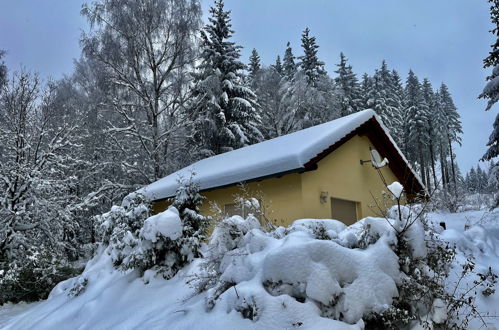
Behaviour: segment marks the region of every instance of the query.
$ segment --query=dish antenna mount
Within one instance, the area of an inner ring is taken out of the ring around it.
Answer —
[[[387,158],[382,158],[377,150],[373,149],[370,147],[371,160],[360,160],[361,165],[365,164],[363,163],[371,162],[372,166],[376,169],[379,169],[389,164],[389,162]]]

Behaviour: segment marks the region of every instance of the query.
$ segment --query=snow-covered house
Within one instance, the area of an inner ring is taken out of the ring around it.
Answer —
[[[366,216],[375,215],[377,211],[373,198],[383,199],[382,192],[387,190],[382,179],[388,184],[397,181],[402,183],[408,196],[413,196],[425,190],[423,185],[373,110],[366,110],[290,134],[201,160],[139,190],[143,194],[153,202],[154,211],[159,212],[167,207],[169,198],[173,196],[178,186],[179,177],[189,178],[192,172],[196,173],[193,179],[199,182],[202,193],[206,198],[201,211],[207,215],[211,214],[214,203],[227,215],[247,213],[234,200],[234,196],[241,195],[241,183],[245,183],[246,191],[260,200],[261,207],[266,217],[279,225],[287,225],[296,219],[311,218],[331,218],[340,220],[348,224]],[[372,149],[377,150],[382,157],[388,159],[388,165],[378,169],[371,165]]]

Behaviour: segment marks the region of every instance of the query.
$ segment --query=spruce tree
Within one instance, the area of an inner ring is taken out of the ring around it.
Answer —
[[[387,127],[393,132],[393,125],[391,121],[392,117],[392,113],[396,111],[393,107],[394,101],[392,100],[391,87],[391,74],[387,66],[386,61],[383,60],[380,68],[376,70],[373,79],[373,83],[372,87],[369,92],[370,107],[380,116]]]
[[[423,96],[420,81],[411,69],[408,75],[405,92],[406,118],[406,138],[405,142],[406,146],[406,152],[410,159],[418,165],[423,182],[426,186],[426,167],[425,151],[429,143],[429,138],[426,127],[428,120],[428,107]]]
[[[303,31],[301,40],[303,49],[304,55],[300,57],[300,62],[299,66],[306,76],[308,85],[315,86],[320,77],[326,75],[326,71],[324,69],[324,62],[320,61],[317,56],[318,49],[319,47],[316,43],[316,38],[309,35],[310,31],[308,27]]]
[[[340,52],[340,62],[341,63],[337,64],[338,69],[334,72],[338,75],[334,80],[336,84],[339,89],[339,93],[341,110],[341,116],[345,116],[352,113],[362,110],[361,102],[360,87],[356,76],[352,69],[352,65],[347,65],[347,60],[344,54]]]
[[[389,107],[390,111],[389,116],[390,120],[387,124],[391,134],[394,138],[396,143],[400,146],[402,144],[404,121],[404,90],[400,76],[396,70],[392,70],[390,77],[389,84],[389,92],[391,96],[388,101],[389,101]]]
[[[250,57],[249,60],[248,70],[250,78],[253,80],[257,73],[261,68],[260,57],[256,49],[253,49]]]
[[[190,110],[194,123],[192,137],[193,143],[199,148],[199,156],[204,157],[218,154],[242,147],[262,140],[262,135],[258,129],[260,117],[257,111],[256,95],[250,88],[244,85],[242,71],[246,66],[239,60],[241,47],[229,40],[232,36],[230,17],[230,11],[225,11],[223,0],[217,0],[210,10],[209,22],[201,32],[201,58],[194,77],[193,100]]]
[[[178,210],[182,223],[182,234],[176,243],[180,249],[179,257],[181,261],[181,266],[193,260],[193,258],[201,257],[201,243],[206,240],[208,226],[210,219],[200,214],[200,206],[202,205],[203,199],[199,192],[200,188],[198,183],[194,180],[195,176],[194,172],[189,179],[180,178],[178,181],[179,185],[176,191],[175,197],[172,200],[172,205]]]
[[[273,67],[275,71],[281,75],[283,74],[284,70],[282,64],[281,59],[279,55],[277,55],[275,63],[272,67]]]
[[[361,95],[361,100],[362,108],[366,109],[371,108],[369,96],[371,94],[372,84],[372,78],[366,73],[365,72],[362,76],[362,80],[360,85]]]
[[[435,94],[433,90],[432,86],[430,82],[427,78],[424,78],[422,86],[422,90],[423,98],[425,102],[428,107],[428,113],[426,126],[428,137],[428,148],[427,152],[432,172],[432,176],[434,185],[436,188],[437,180],[435,166],[435,143],[439,138],[439,131],[435,125],[436,121],[435,115],[436,113],[435,109],[436,107]],[[429,173],[427,173],[429,178]]]
[[[492,67],[493,69],[492,74],[487,77],[488,82],[484,88],[483,92],[478,97],[488,99],[488,103],[485,110],[489,110],[499,99],[499,0],[488,0],[491,4],[490,9],[490,14],[491,20],[494,26],[490,31],[496,39],[488,56],[484,60],[484,68]],[[488,149],[481,159],[483,160],[490,160],[499,155],[499,113],[494,120],[492,132],[487,143]],[[495,163],[495,168],[492,173],[499,173],[499,165]],[[497,195],[495,206],[499,206],[499,195]]]
[[[7,68],[3,60],[2,59],[5,55],[5,51],[0,49],[0,89],[7,81]]]
[[[292,80],[297,70],[297,66],[295,62],[295,57],[293,54],[290,44],[288,41],[287,46],[283,60],[283,67],[284,75],[288,81]]]
[[[462,134],[462,128],[459,113],[458,115],[457,109],[454,103],[451,95],[446,85],[443,82],[439,91],[441,106],[442,115],[445,116],[445,136],[449,152],[451,168],[452,179],[455,186],[457,183],[456,168],[454,160],[454,155],[452,145],[455,142],[461,145],[461,139],[459,134]]]

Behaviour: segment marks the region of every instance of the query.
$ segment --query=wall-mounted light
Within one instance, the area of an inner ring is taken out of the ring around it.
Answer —
[[[328,193],[327,191],[321,191],[320,196],[320,203],[322,204],[327,203]]]

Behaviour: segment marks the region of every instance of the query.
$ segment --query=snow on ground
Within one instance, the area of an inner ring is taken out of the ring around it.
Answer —
[[[205,300],[212,292],[196,295],[186,281],[194,272],[199,272],[200,259],[185,268],[170,281],[148,275],[143,278],[135,271],[123,273],[113,268],[108,254],[101,250],[97,257],[91,260],[81,276],[61,283],[53,290],[48,300],[32,304],[6,305],[0,308],[0,329],[193,329],[363,329],[363,321],[358,319],[365,311],[379,311],[386,307],[397,293],[395,285],[398,280],[398,266],[396,257],[388,247],[394,238],[387,234],[364,250],[347,248],[355,244],[362,223],[367,223],[377,232],[389,231],[387,224],[374,218],[367,218],[349,227],[335,220],[299,220],[290,228],[277,229],[273,235],[266,235],[253,225],[246,228],[246,233],[231,254],[225,256],[221,263],[222,277],[237,284],[219,297],[210,311]],[[464,262],[466,253],[475,255],[477,271],[485,271],[490,266],[499,274],[499,212],[468,211],[460,214],[432,213],[429,218],[436,223],[445,221],[447,228],[440,235],[458,248],[458,261]],[[476,304],[481,312],[499,316],[499,292],[488,297],[478,294]],[[318,302],[327,306],[331,297],[337,297],[336,305],[327,309],[332,315],[342,313],[346,323],[322,317]],[[80,294],[69,294],[76,283],[81,283],[86,279],[89,284]],[[492,317],[483,317],[489,329],[499,328],[499,319]],[[460,270],[456,268],[449,284],[451,288],[458,280]],[[315,240],[311,233],[321,231],[326,240]],[[418,248],[420,233],[414,230],[414,249]],[[483,324],[478,319],[470,324],[470,329],[478,329]],[[243,318],[241,309],[250,310],[253,319]],[[472,283],[472,277],[462,280],[465,288]],[[242,219],[235,217],[231,221],[238,224]],[[294,298],[304,296],[302,303]],[[258,308],[251,309],[253,301]],[[222,245],[221,235],[218,239]]]
[[[445,222],[447,229],[440,234],[443,239],[456,246],[458,252],[456,256],[456,261],[462,263],[466,262],[466,256],[471,255],[475,258],[475,268],[477,272],[486,273],[490,266],[495,274],[499,274],[499,209],[492,211],[481,210],[479,211],[467,211],[459,213],[430,213],[429,218],[436,223]],[[496,293],[487,297],[478,292],[475,304],[480,312],[483,314],[483,321],[478,319],[473,320],[468,328],[473,329],[485,329],[484,322],[487,329],[499,329],[499,286],[496,286]],[[453,290],[459,280],[462,268],[456,267],[452,271],[447,286]],[[467,277],[462,280],[460,284],[460,289],[456,290],[457,294],[465,292],[474,285],[472,282],[477,277]]]

